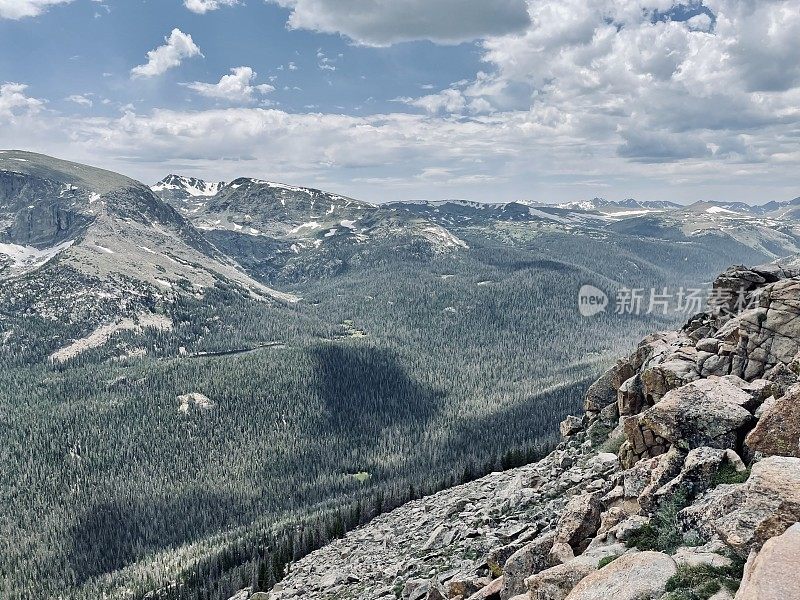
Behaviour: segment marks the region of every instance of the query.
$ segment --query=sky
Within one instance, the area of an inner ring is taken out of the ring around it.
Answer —
[[[0,148],[30,150],[108,168],[152,184],[170,172],[221,181],[246,176],[317,187],[369,201],[460,198],[488,202],[523,200],[555,203],[592,198],[691,201],[718,200],[756,203],[800,197],[800,0],[565,0],[0,0]]]

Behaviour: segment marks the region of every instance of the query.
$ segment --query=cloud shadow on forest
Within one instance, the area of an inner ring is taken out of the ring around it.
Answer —
[[[315,347],[311,352],[315,368],[315,387],[324,404],[329,424],[336,428],[358,429],[362,433],[375,432],[390,426],[426,422],[435,415],[440,400],[445,396],[444,392],[413,380],[408,374],[397,356],[389,350],[367,346],[354,347],[338,344],[328,344]]]

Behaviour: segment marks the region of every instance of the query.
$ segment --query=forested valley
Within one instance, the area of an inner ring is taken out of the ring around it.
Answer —
[[[0,371],[1,470],[0,597],[18,600],[46,596],[92,600],[99,598],[159,598],[225,600],[242,587],[266,589],[281,577],[285,565],[356,525],[407,500],[500,469],[533,461],[556,442],[557,422],[580,407],[583,392],[598,371],[648,331],[672,327],[687,315],[615,315],[611,309],[588,320],[577,313],[576,292],[585,282],[600,285],[611,293],[622,284],[644,288],[695,284],[746,255],[738,248],[667,244],[622,236],[611,239],[546,232],[509,243],[524,227],[509,231],[462,231],[470,252],[415,257],[386,250],[373,253],[367,266],[330,277],[301,281],[290,290],[304,298],[294,305],[257,304],[235,289],[220,284],[200,299],[185,295],[169,310],[174,329],[119,333],[111,344],[90,350],[63,364],[52,364],[34,344],[23,362],[6,350]],[[177,398],[199,393],[209,404]]]

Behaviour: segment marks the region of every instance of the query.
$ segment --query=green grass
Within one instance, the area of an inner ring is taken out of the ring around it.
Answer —
[[[359,483],[365,483],[369,481],[372,477],[371,473],[362,471],[354,474],[349,474],[348,477],[353,479]]]
[[[600,451],[609,453],[618,454],[621,446],[624,442],[626,438],[623,433],[621,435],[610,437],[600,446]]]
[[[598,570],[601,569],[616,560],[621,555],[610,555],[612,556],[607,556],[599,560],[598,565]]]
[[[750,469],[741,472],[736,470],[735,466],[729,463],[725,463],[721,467],[714,475],[712,478],[712,486],[715,487],[722,484],[740,484],[745,482],[750,476]]]
[[[691,566],[680,566],[677,574],[668,581],[666,588],[668,600],[707,600],[724,588],[733,593],[737,591],[740,585],[743,573],[744,562],[737,558],[732,558],[731,566],[724,567],[716,567],[708,565]]]
[[[632,534],[628,541],[628,545],[643,550],[652,550],[671,554],[683,544],[683,537],[677,525],[677,513],[687,506],[687,499],[685,493],[678,493],[672,499],[661,504],[655,515],[651,518],[651,522]]]

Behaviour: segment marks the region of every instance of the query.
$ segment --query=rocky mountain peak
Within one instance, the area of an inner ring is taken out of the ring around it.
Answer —
[[[285,578],[270,591],[243,590],[239,597],[252,600],[324,599],[479,600],[672,600],[704,598],[735,600],[800,598],[800,584],[795,567],[800,548],[800,276],[795,259],[759,268],[733,267],[716,279],[708,310],[693,317],[681,330],[654,334],[645,338],[631,355],[620,360],[587,390],[582,417],[570,417],[561,424],[562,443],[542,461],[514,470],[498,473],[402,506],[291,565]]]
[[[157,193],[166,192],[176,196],[195,197],[210,197],[215,195],[225,184],[224,182],[209,182],[193,177],[187,177],[179,175],[171,174],[152,186],[151,190]]]

